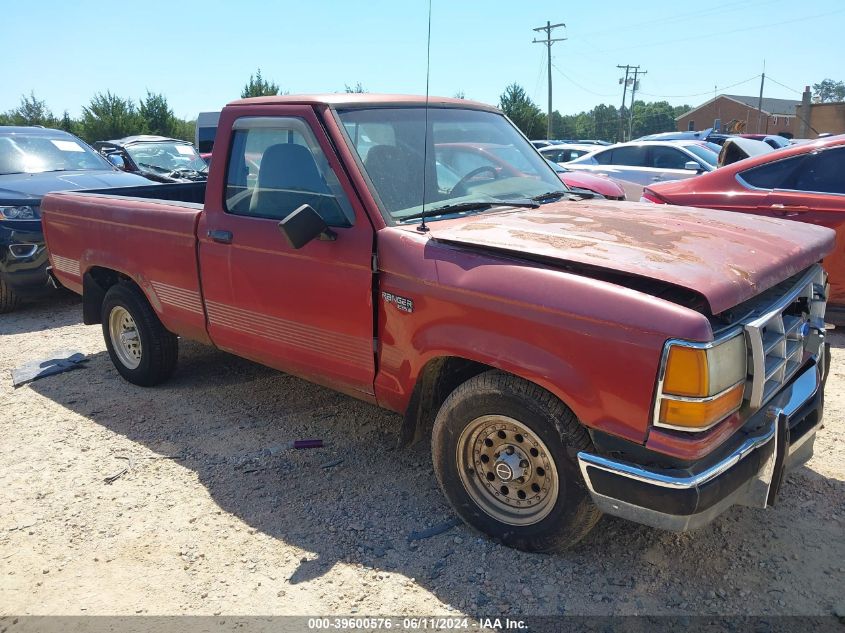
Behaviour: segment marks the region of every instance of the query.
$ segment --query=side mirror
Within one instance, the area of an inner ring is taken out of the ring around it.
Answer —
[[[316,238],[328,241],[336,241],[336,234],[328,226],[323,218],[309,204],[304,204],[285,217],[277,226],[293,249],[299,249]]]
[[[684,170],[695,171],[702,171],[701,165],[695,161],[687,161],[684,166]]]
[[[115,167],[121,170],[126,170],[126,164],[124,158],[119,154],[114,153],[107,155],[106,159]]]

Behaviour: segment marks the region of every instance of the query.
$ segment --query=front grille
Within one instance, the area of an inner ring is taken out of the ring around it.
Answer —
[[[767,307],[755,310],[744,323],[744,328],[749,355],[748,360],[749,374],[746,395],[753,410],[760,408],[791,379],[806,360],[808,337],[812,328],[823,331],[826,302],[826,276],[820,265],[814,265],[803,274],[789,291]]]

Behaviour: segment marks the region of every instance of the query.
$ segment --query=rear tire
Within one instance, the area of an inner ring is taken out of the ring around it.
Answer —
[[[112,286],[106,293],[101,312],[103,333],[109,355],[117,371],[128,381],[134,384],[147,387],[159,384],[171,376],[176,366],[178,357],[178,337],[165,329],[145,297],[137,287],[123,283]]]
[[[556,551],[572,546],[584,537],[602,515],[592,502],[577,464],[577,452],[593,448],[589,436],[572,411],[549,392],[529,382],[500,371],[487,371],[462,384],[446,399],[435,420],[432,438],[434,470],[443,492],[461,518],[470,525],[512,547],[529,551]]]
[[[0,275],[0,314],[10,313],[18,307],[19,303],[19,298],[9,287],[5,281]]]

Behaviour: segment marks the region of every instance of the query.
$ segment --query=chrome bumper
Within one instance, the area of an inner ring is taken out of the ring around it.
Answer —
[[[814,364],[801,372],[742,428],[750,429],[742,442],[717,462],[698,469],[676,470],[658,470],[585,452],[578,453],[580,469],[594,502],[603,512],[655,527],[675,531],[686,531],[707,524],[733,504],[764,508],[774,502],[784,472],[802,464],[811,457],[814,438],[821,419],[821,400],[826,358],[822,352],[819,364]],[[796,434],[794,440],[790,441],[790,429]]]

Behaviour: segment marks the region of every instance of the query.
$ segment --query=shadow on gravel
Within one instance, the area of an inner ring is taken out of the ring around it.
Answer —
[[[454,517],[435,482],[427,445],[400,450],[395,448],[399,416],[273,370],[197,344],[182,343],[179,369],[169,384],[151,390],[135,387],[120,379],[105,352],[91,357],[88,368],[31,384],[32,390],[161,455],[179,455],[179,463],[193,470],[218,505],[253,528],[315,554],[288,579],[296,585],[320,576],[342,560],[404,574],[449,604],[471,610],[502,613],[626,612],[723,613],[722,593],[725,587],[754,593],[740,603],[752,613],[766,612],[783,599],[793,611],[817,610],[818,587],[808,603],[790,588],[804,565],[815,565],[819,575],[842,559],[841,522],[818,519],[832,507],[845,507],[845,485],[803,468],[786,481],[780,505],[767,511],[735,507],[709,527],[691,534],[674,535],[606,517],[577,548],[554,556],[521,553],[492,543],[462,525],[430,539],[409,543],[408,534]],[[321,438],[326,443],[322,449],[284,451],[268,459],[239,466],[244,457],[303,438]],[[835,593],[833,576],[821,589]]]
[[[42,331],[47,329],[82,323],[81,296],[63,289],[52,293],[45,297],[23,303],[10,313],[0,315],[0,336],[20,334]]]

